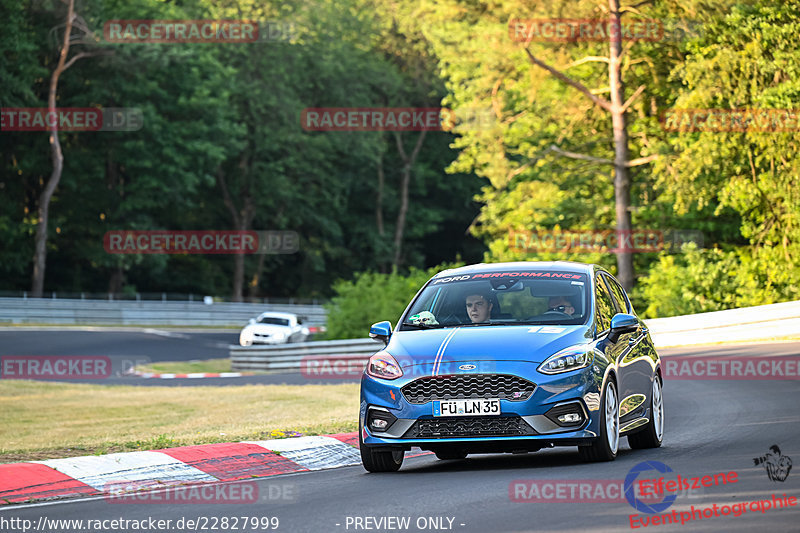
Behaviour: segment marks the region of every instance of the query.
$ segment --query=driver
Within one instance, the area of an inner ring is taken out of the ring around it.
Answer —
[[[575,312],[575,308],[568,298],[564,296],[558,296],[552,297],[548,300],[548,311],[553,311],[562,312],[571,316],[573,316]]]
[[[480,293],[474,293],[467,296],[465,300],[466,308],[467,313],[472,323],[477,323],[488,322],[493,305],[486,297],[486,296]]]

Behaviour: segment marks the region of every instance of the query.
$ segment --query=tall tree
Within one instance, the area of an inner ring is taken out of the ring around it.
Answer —
[[[644,85],[638,87],[636,91],[626,100],[625,95],[625,85],[622,74],[623,46],[622,16],[626,12],[621,9],[619,0],[609,0],[609,27],[608,35],[609,53],[608,57],[587,56],[572,64],[579,64],[585,62],[604,62],[608,64],[608,74],[607,78],[610,95],[610,101],[603,98],[561,70],[552,66],[538,58],[526,47],[525,51],[531,63],[544,69],[561,81],[579,91],[595,105],[609,114],[612,124],[614,159],[608,159],[595,157],[563,150],[553,146],[553,151],[563,156],[594,163],[614,165],[614,192],[617,234],[619,242],[623,242],[621,237],[629,235],[631,230],[630,197],[631,178],[629,172],[630,167],[646,164],[657,158],[656,154],[633,160],[629,158],[629,138],[626,120],[626,113],[633,102],[645,89]],[[617,275],[622,285],[628,290],[632,289],[634,282],[634,273],[632,253],[628,248],[619,245],[617,253]]]
[[[40,195],[37,208],[38,222],[35,239],[35,246],[32,277],[32,297],[42,297],[44,284],[47,252],[48,228],[50,204],[53,195],[61,179],[64,163],[64,157],[61,147],[58,130],[60,121],[54,120],[50,127],[49,136],[50,154],[52,165],[52,172]],[[50,117],[58,114],[56,103],[60,76],[81,58],[90,57],[99,53],[83,51],[68,59],[70,47],[73,42],[82,42],[90,31],[83,20],[75,12],[75,0],[67,0],[67,13],[65,19],[63,40],[59,52],[58,61],[51,74],[48,96],[48,113]],[[79,35],[73,35],[73,26],[79,30]]]
[[[402,160],[401,179],[399,191],[400,203],[395,226],[393,267],[397,268],[400,264],[403,239],[409,205],[409,188],[411,181],[412,170],[424,141],[427,131],[421,131],[418,136],[411,153],[407,153],[404,147],[401,134],[397,132],[394,133],[398,152]]]
[[[459,157],[448,169],[453,172],[475,172],[489,180],[480,199],[486,204],[472,227],[475,234],[490,238],[489,260],[565,258],[564,254],[517,252],[509,249],[508,230],[589,230],[613,227],[622,232],[641,222],[669,224],[668,211],[655,206],[659,196],[654,193],[648,165],[660,157],[658,139],[665,135],[658,123],[658,111],[668,99],[671,71],[683,58],[685,43],[666,31],[649,40],[626,39],[623,28],[636,22],[658,20],[666,30],[671,18],[687,17],[685,2],[621,5],[618,0],[557,1],[548,5],[508,0],[494,3],[428,2],[404,2],[407,20],[424,20],[423,33],[431,40],[447,81],[447,103],[457,110],[490,109],[494,122],[486,128],[457,128]],[[562,20],[563,24],[592,21],[592,38],[556,39],[550,41],[534,31],[517,33],[517,20],[523,28],[536,28],[535,20]],[[617,273],[628,289],[634,282],[634,265],[653,261],[620,248],[616,258]],[[570,254],[565,257],[609,264],[613,258],[600,253],[585,255]],[[603,39],[595,40],[597,28],[602,28]],[[626,92],[626,84],[638,88]]]
[[[705,13],[703,31],[685,62],[675,67],[673,76],[682,85],[674,91],[673,109],[715,109],[732,117],[735,110],[750,111],[739,118],[750,121],[747,129],[724,127],[678,128],[663,141],[664,158],[655,165],[657,184],[674,197],[676,210],[681,216],[703,207],[718,215],[731,210],[739,215],[740,234],[751,246],[750,255],[766,279],[765,285],[787,285],[786,280],[778,281],[788,272],[796,273],[800,250],[800,135],[797,126],[800,96],[800,5],[798,1],[759,0],[749,5],[735,5],[722,16]]]

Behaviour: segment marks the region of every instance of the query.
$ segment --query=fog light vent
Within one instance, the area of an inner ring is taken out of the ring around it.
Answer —
[[[545,415],[549,419],[558,425],[564,427],[573,427],[582,425],[586,420],[585,412],[580,402],[570,402],[570,403],[559,405],[550,409]]]
[[[367,425],[370,430],[376,432],[384,432],[388,430],[397,419],[393,414],[388,411],[374,408],[370,408],[368,411],[367,420]]]

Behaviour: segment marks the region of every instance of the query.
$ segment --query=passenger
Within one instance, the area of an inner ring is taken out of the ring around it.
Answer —
[[[575,308],[568,298],[564,296],[557,296],[555,297],[551,297],[548,302],[548,311],[555,311],[564,313],[573,316],[575,312]]]

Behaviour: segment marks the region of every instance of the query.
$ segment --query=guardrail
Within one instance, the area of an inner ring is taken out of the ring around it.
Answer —
[[[317,298],[275,297],[258,297],[244,296],[237,301],[232,300],[226,296],[209,296],[201,294],[188,293],[160,292],[111,293],[105,292],[76,292],[50,291],[46,292],[39,298],[35,298],[29,295],[27,291],[6,291],[0,291],[0,301],[5,298],[44,299],[91,300],[120,301],[172,301],[187,302],[204,301],[210,298],[213,302],[224,303],[244,303],[290,305],[320,305],[326,302]]]
[[[683,346],[732,341],[751,341],[800,335],[800,301],[720,311],[691,315],[645,320],[656,347]],[[323,341],[273,346],[230,347],[230,356],[233,370],[301,371],[301,362],[306,358],[316,358],[345,359],[351,371],[358,365],[365,366],[368,357],[382,348],[382,344],[370,339]]]
[[[294,313],[303,318],[305,325],[318,326],[326,324],[326,311],[319,305],[263,304],[239,303],[211,303],[180,301],[143,301],[7,298],[0,298],[0,324],[67,324],[182,326],[242,326],[261,313],[270,311]]]
[[[781,303],[673,317],[650,319],[646,321],[656,347],[673,346],[681,346],[738,341],[752,341],[794,336],[800,336],[800,301]]]
[[[252,346],[244,347],[234,345],[230,346],[231,367],[233,371],[249,371],[298,372],[302,370],[301,365],[302,360],[324,359],[328,357],[339,360],[348,360],[351,365],[364,367],[369,356],[383,348],[383,344],[368,338],[362,339],[323,341],[317,341],[270,346]]]

